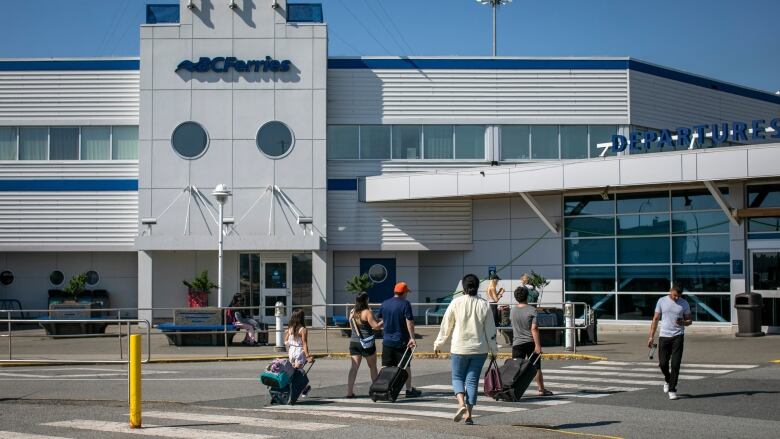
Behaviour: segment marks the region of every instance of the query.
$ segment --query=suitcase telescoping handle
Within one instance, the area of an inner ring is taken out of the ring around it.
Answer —
[[[308,368],[304,367],[303,372],[304,375],[308,375],[309,372],[312,367],[313,367],[314,361],[313,361],[309,363],[308,364]]]
[[[404,353],[399,362],[398,368],[401,369],[406,369],[409,365],[413,356],[413,355],[415,348],[414,348],[407,346],[406,351],[405,349]],[[404,359],[406,359],[406,363],[403,367],[402,364],[404,363]],[[407,353],[409,354],[407,358]]]
[[[539,361],[541,358],[541,353],[538,354],[534,352],[530,355],[535,355],[536,357],[532,364],[535,366],[537,366]],[[529,355],[529,362],[531,358]]]

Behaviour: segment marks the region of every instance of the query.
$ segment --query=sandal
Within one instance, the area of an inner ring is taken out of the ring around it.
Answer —
[[[472,419],[473,418],[467,418],[464,423],[467,425],[474,425],[474,423]]]
[[[348,399],[354,399],[358,397],[354,394],[350,394],[352,395],[346,395],[345,398]]]
[[[538,396],[550,396],[554,395],[554,393],[546,389],[545,389],[538,391]]]

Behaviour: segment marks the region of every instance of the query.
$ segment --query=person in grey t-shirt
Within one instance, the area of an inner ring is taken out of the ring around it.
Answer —
[[[529,289],[524,286],[520,286],[514,292],[514,296],[518,304],[512,307],[510,313],[510,317],[513,333],[512,358],[530,358],[533,353],[541,356],[541,345],[538,327],[536,320],[536,308],[528,304]],[[541,358],[536,364],[538,370],[536,379],[539,396],[548,396],[554,394],[545,388],[541,366]]]
[[[665,378],[664,390],[668,395],[670,400],[678,399],[676,391],[684,344],[684,327],[692,324],[690,307],[686,300],[682,299],[682,287],[675,285],[669,290],[669,295],[658,299],[650,329],[650,334],[647,346],[652,347],[655,332],[660,318],[661,326],[658,343],[659,357],[659,366]]]

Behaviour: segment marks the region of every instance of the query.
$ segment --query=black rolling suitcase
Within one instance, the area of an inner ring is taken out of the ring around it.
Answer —
[[[514,402],[519,401],[535,377],[538,370],[536,366],[541,355],[533,354],[528,359],[507,359],[499,369],[502,385],[502,391],[495,395],[494,399]]]
[[[380,371],[376,379],[369,388],[369,397],[375,402],[380,400],[395,402],[406,382],[409,376],[406,370],[411,360],[414,350],[407,347],[398,366],[393,366],[383,367]]]

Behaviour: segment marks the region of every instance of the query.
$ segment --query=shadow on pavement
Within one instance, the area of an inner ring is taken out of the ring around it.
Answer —
[[[780,392],[776,391],[734,391],[732,392],[724,392],[705,394],[696,395],[684,394],[679,395],[680,397],[688,399],[710,398],[728,396],[736,396],[740,395],[751,396],[758,394],[776,394]]]
[[[596,421],[598,422],[584,423],[579,423],[563,424],[552,427],[554,429],[572,429],[583,428],[604,426],[609,425],[622,423],[619,421]]]

